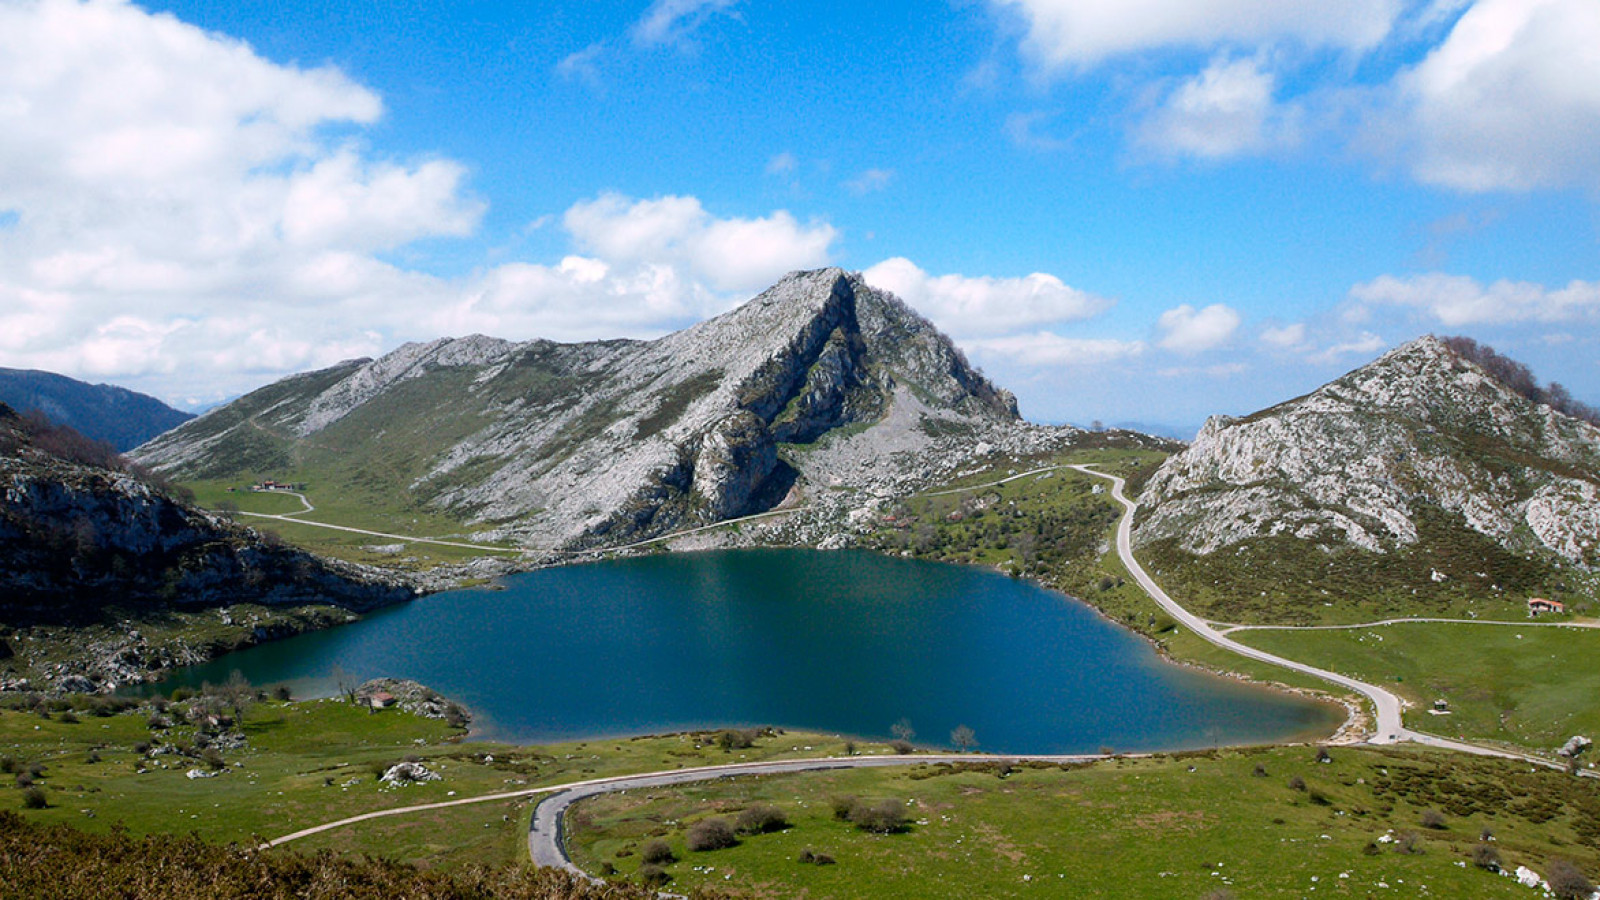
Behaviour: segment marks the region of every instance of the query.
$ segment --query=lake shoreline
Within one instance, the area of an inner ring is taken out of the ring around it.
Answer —
[[[165,681],[155,690],[224,680],[236,663],[250,680],[265,685],[286,679],[301,697],[336,658],[357,677],[400,676],[426,682],[474,711],[471,740],[525,743],[769,725],[885,741],[884,724],[908,715],[933,738],[969,716],[985,742],[1006,752],[1093,752],[1103,747],[1147,751],[1326,741],[1341,728],[1328,700],[1175,662],[1112,621],[1091,604],[1031,579],[1013,579],[984,567],[907,559],[877,552],[770,547],[711,553],[673,551],[587,565],[551,566],[500,583],[465,591],[466,606],[418,601],[373,615],[365,627],[304,634],[299,644],[273,652],[275,641]],[[517,663],[526,669],[503,670],[503,633],[530,635],[537,656],[609,656],[615,668],[582,675],[539,668],[555,661]],[[472,679],[472,671],[495,671],[501,680],[541,687],[526,695]],[[716,674],[711,696],[685,699],[702,673],[685,669],[708,664]],[[859,692],[885,678],[908,693]],[[668,652],[664,673],[648,664],[660,652]],[[430,643],[427,662],[403,662]],[[1011,719],[989,708],[997,702]]]

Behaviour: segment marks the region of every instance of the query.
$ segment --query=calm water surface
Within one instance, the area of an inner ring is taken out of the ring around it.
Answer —
[[[849,551],[748,550],[660,556],[537,571],[507,578],[503,590],[471,589],[436,595],[371,615],[360,623],[254,647],[175,674],[164,686],[224,681],[236,669],[257,684],[289,682],[299,696],[331,693],[335,665],[357,679],[384,676],[413,678],[472,708],[476,738],[529,742],[767,724],[885,739],[895,721],[908,718],[922,743],[944,745],[958,723],[972,727],[984,751],[1046,753],[1164,750],[1275,741],[1330,732],[1343,711],[1168,665],[1146,643],[1060,595],[984,570]]]

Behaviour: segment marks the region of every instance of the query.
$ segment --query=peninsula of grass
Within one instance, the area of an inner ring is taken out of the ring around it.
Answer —
[[[1324,763],[1314,747],[1288,747],[1113,760],[1082,766],[926,765],[901,769],[836,771],[735,779],[604,795],[583,801],[568,811],[567,846],[583,869],[635,880],[646,864],[656,866],[675,890],[722,885],[755,896],[805,896],[811,898],[1068,896],[1145,898],[1370,896],[1527,897],[1529,890],[1485,865],[1547,871],[1556,858],[1568,860],[1592,876],[1600,869],[1600,783],[1512,762],[1421,750],[1332,748]],[[774,809],[786,826],[769,834],[747,829],[728,849],[693,850],[691,836],[704,821],[721,818],[736,827],[748,809]],[[876,834],[853,821],[849,809],[862,803],[891,805],[905,813],[904,828]]]
[[[1600,651],[1600,629],[1486,624],[1403,623],[1391,625],[1332,630],[1239,630],[1230,635],[1243,643],[1387,687],[1412,702],[1404,717],[1408,727],[1445,736],[1502,743],[1550,755],[1573,735],[1600,737],[1600,671],[1593,663]],[[1434,704],[1442,699],[1447,709],[1435,712]]]

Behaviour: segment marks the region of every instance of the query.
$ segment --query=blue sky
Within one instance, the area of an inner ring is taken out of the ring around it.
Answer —
[[[936,321],[1037,420],[1197,424],[1212,412],[1242,413],[1297,395],[1421,333],[1466,333],[1512,354],[1593,404],[1600,394],[1600,5],[1590,0],[1010,0],[861,4],[667,0],[614,4],[101,2],[0,0],[0,361],[145,389],[179,405],[207,404],[290,373],[432,337],[480,332],[516,339],[654,336],[736,305],[789,269],[829,264],[865,271]]]

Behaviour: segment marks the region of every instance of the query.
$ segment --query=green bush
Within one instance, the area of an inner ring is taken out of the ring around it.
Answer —
[[[640,880],[643,885],[650,888],[660,888],[672,880],[672,875],[659,865],[647,864],[640,867],[638,874]]]
[[[699,852],[728,848],[738,844],[734,828],[723,818],[709,818],[696,823],[689,828],[686,839],[689,850]]]
[[[22,792],[22,804],[25,809],[45,809],[48,805],[48,799],[44,790],[36,786],[30,786]]]
[[[905,830],[909,821],[901,801],[887,799],[871,803],[859,801],[850,809],[848,817],[850,822],[862,830],[880,834],[892,834]]]
[[[676,857],[669,844],[664,840],[658,838],[646,842],[641,849],[641,860],[646,864],[662,865],[669,864],[676,861]]]
[[[759,803],[740,812],[735,821],[737,831],[742,834],[759,834],[775,832],[787,828],[790,824],[781,810],[775,806]]]

